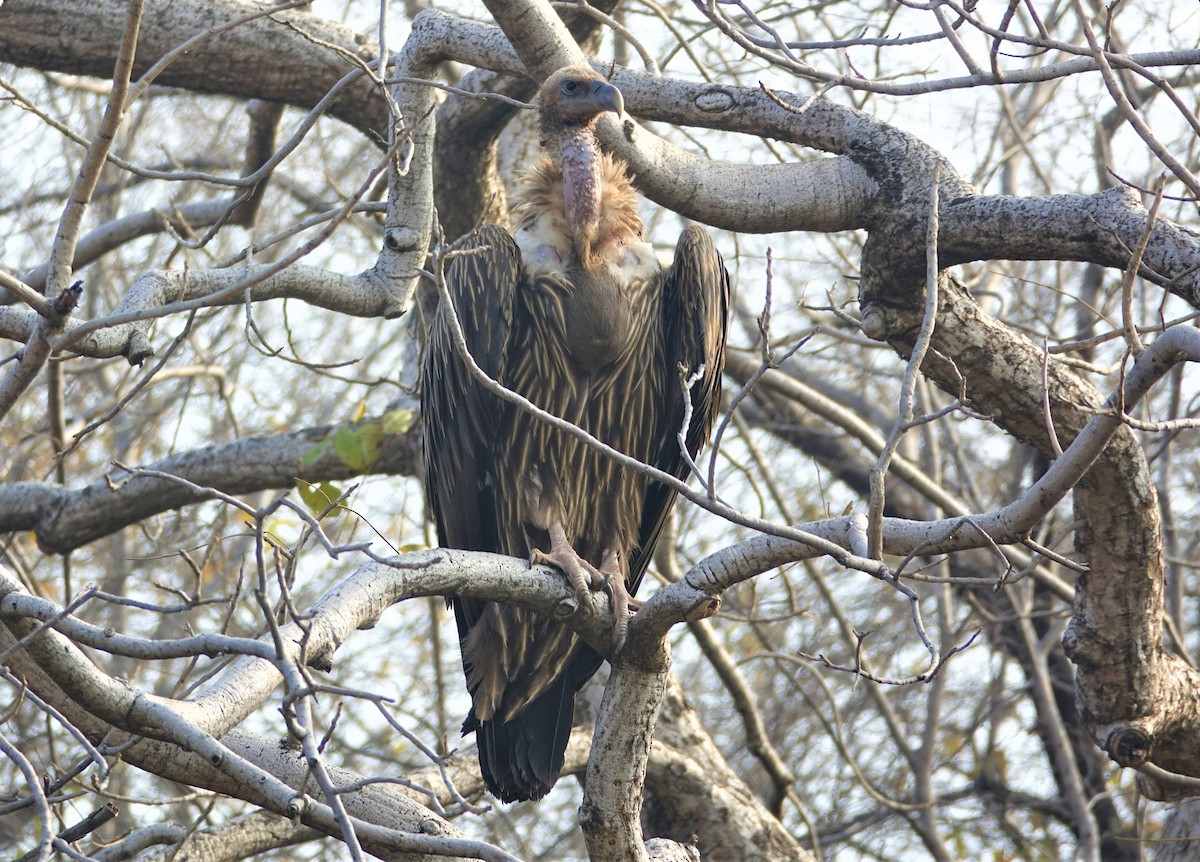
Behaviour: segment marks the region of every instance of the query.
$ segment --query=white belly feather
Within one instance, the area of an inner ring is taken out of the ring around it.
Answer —
[[[555,220],[548,218],[540,218],[517,232],[515,239],[521,252],[523,264],[531,277],[564,273],[569,261],[569,243],[560,226],[550,223]],[[647,279],[661,272],[662,266],[650,243],[639,240],[634,240],[623,244],[602,246],[598,251],[600,256],[612,274],[620,280]]]

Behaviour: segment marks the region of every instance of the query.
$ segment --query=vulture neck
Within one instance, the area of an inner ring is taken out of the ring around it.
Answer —
[[[603,182],[601,177],[600,152],[592,127],[588,126],[569,130],[547,147],[550,156],[561,169],[564,189],[564,215],[575,244],[575,250],[585,265],[590,261],[602,213]]]

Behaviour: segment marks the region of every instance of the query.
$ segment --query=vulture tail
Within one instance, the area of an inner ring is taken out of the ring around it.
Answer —
[[[536,800],[546,795],[556,782],[562,769],[573,722],[574,696],[581,684],[569,666],[542,694],[509,720],[496,719],[479,722],[472,709],[463,726],[463,735],[475,731],[482,775],[490,792],[504,802]]]

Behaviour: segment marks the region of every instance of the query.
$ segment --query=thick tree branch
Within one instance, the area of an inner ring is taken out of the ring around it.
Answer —
[[[1174,363],[1200,358],[1196,329],[1180,325],[1165,331],[1128,371],[1121,388],[1101,408],[1097,393],[1064,367],[1052,362],[1043,384],[1044,351],[984,314],[962,290],[944,290],[933,347],[937,353],[927,358],[922,370],[951,393],[965,388],[969,402],[1010,433],[1054,456],[1040,407],[1044,385],[1058,438],[1071,444],[1025,497],[1053,489],[1057,499],[1072,489],[1080,525],[1078,547],[1089,567],[1076,584],[1074,619],[1063,641],[1067,654],[1076,664],[1080,715],[1100,745],[1122,766],[1158,757],[1174,772],[1200,775],[1200,753],[1190,744],[1198,719],[1193,694],[1200,686],[1196,671],[1162,649],[1162,550],[1154,488],[1141,447],[1120,418]],[[920,322],[919,311],[895,312],[881,302],[864,307],[864,329],[876,337],[884,335],[903,354]],[[1077,463],[1066,486],[1045,481],[1073,460]],[[1151,792],[1162,796],[1170,791],[1156,786]],[[1082,460],[1082,440],[1089,444]]]
[[[182,42],[241,18],[253,18],[245,24],[198,43],[158,75],[158,83],[194,91],[277,101],[311,108],[353,65],[348,56],[369,63],[375,56],[371,43],[349,29],[303,11],[285,10],[258,17],[263,7],[247,0],[169,2],[158,0],[147,3],[146,24],[141,35],[134,70],[135,77]],[[126,4],[120,0],[99,0],[83,4],[58,0],[35,0],[0,5],[0,62],[102,78],[111,77],[115,46],[120,44],[120,24]],[[344,92],[329,113],[366,133],[387,138],[387,108],[377,89],[364,78]]]
[[[80,489],[65,488],[54,483],[21,482],[0,486],[0,533],[33,529],[40,547],[47,552],[62,554],[158,513],[216,498],[210,490],[199,490],[168,480],[147,476],[127,477],[117,468],[108,476]],[[360,476],[362,472],[346,464],[331,445],[315,451],[338,431],[338,426],[324,426],[272,437],[256,437],[188,452],[145,465],[146,470],[177,476],[196,486],[230,494],[292,488],[299,479],[315,482]],[[416,429],[381,439],[377,461],[370,466],[371,473],[414,476],[420,459],[420,431]],[[369,418],[354,428],[381,421]]]
[[[671,674],[658,718],[646,774],[647,797],[643,812],[647,834],[662,834],[684,843],[695,837],[704,859],[730,858],[751,862],[774,862],[778,860],[807,860],[811,858],[782,821],[761,803],[742,776],[736,774],[717,747],[676,677]]]
[[[579,815],[590,858],[594,862],[619,862],[623,860],[647,860],[640,820],[643,789],[655,722],[665,693],[670,664],[670,650],[665,637],[643,637],[631,626],[627,643],[614,660],[599,711],[584,787],[584,796]]]
[[[863,270],[870,276],[873,246],[887,248],[890,261],[897,261],[897,227],[886,227],[900,213],[920,220],[920,203],[876,186],[881,176],[926,176],[931,153],[925,145],[858,112],[816,100],[795,114],[757,90],[669,82],[624,69],[617,77],[630,112],[652,119],[758,132],[845,155],[830,160],[773,166],[724,165],[698,160],[633,125],[603,127],[606,143],[629,162],[643,190],[659,203],[703,222],[745,230],[874,228]],[[1072,200],[979,198],[943,163],[943,225],[938,242],[945,263],[1002,258],[1087,260],[1121,266],[1147,221],[1127,200],[1097,198],[1097,214],[1076,225],[1079,209]],[[428,88],[400,87],[397,92],[413,146],[405,169],[393,182],[387,240],[375,270],[334,286],[318,273],[282,280],[274,290],[264,287],[254,298],[289,294],[352,314],[397,314],[407,307],[412,275],[426,248],[432,195],[429,163],[432,132],[426,119],[433,104]],[[500,30],[429,11],[417,18],[398,72],[419,77],[431,71],[448,57],[511,72],[521,69]],[[559,43],[561,23],[547,5],[497,4],[498,20],[518,34],[535,75],[581,58],[573,41]],[[1200,274],[1186,263],[1195,252],[1196,237],[1160,219],[1145,255],[1146,276],[1194,302],[1200,293]],[[294,18],[311,29],[318,20],[282,12],[207,41],[227,46],[234,33],[288,35],[277,46],[282,60],[273,70],[320,59],[322,52],[280,23]],[[262,83],[255,95],[314,105],[334,83],[308,69],[289,78],[310,88],[276,95],[258,74],[240,77]],[[88,344],[84,353],[141,356],[148,347],[130,342],[127,333],[103,348]],[[217,27],[213,10],[154,39],[181,38],[201,22]],[[1042,217],[1044,230],[1007,230],[1014,218]],[[22,338],[30,322],[7,321],[6,335]],[[347,34],[321,33],[323,41],[346,48]],[[199,280],[194,299],[218,289]],[[231,17],[244,8],[231,2],[218,6]],[[32,58],[10,46],[11,58],[18,63]],[[202,85],[189,78],[193,88],[221,87],[220,78]],[[53,15],[60,6],[44,2],[39,13]],[[1013,244],[1014,236],[1036,236],[1035,243]],[[234,52],[220,65],[235,68],[239,55]],[[30,19],[17,17],[15,26],[30,26]],[[310,289],[300,283],[317,276]],[[554,34],[547,43],[538,34]]]

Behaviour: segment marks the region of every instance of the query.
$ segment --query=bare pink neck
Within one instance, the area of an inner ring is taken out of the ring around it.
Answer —
[[[589,127],[566,134],[556,142],[557,152],[552,154],[562,171],[564,186],[565,218],[575,237],[590,238],[600,221],[602,188],[600,169],[600,154],[593,132]]]

